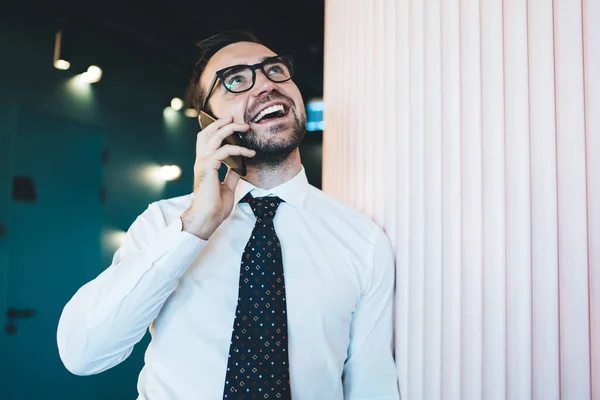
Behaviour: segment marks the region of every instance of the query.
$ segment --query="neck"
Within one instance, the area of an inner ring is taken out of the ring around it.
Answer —
[[[301,170],[301,162],[299,150],[295,149],[286,159],[279,164],[275,165],[267,165],[263,164],[255,165],[248,165],[247,175],[243,178],[258,188],[269,190],[282,184],[294,178]]]

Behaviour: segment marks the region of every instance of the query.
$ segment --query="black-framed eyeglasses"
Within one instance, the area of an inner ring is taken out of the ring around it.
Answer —
[[[201,110],[204,111],[210,97],[219,79],[225,88],[232,93],[240,93],[248,91],[254,86],[256,79],[256,70],[260,69],[267,78],[272,81],[278,83],[286,82],[292,78],[293,72],[293,61],[291,57],[287,56],[275,56],[264,59],[261,63],[251,65],[235,65],[217,71],[208,91]]]

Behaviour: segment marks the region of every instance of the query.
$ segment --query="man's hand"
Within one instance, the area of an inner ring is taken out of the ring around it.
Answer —
[[[183,230],[205,240],[209,238],[223,221],[228,217],[233,208],[234,194],[237,184],[241,177],[234,171],[230,169],[223,183],[219,181],[218,172],[223,160],[230,156],[254,157],[255,151],[243,147],[231,145],[222,145],[223,140],[235,132],[244,132],[249,129],[249,125],[233,123],[231,116],[217,120],[198,133],[196,145],[196,157],[194,167],[194,197],[191,205],[181,216]]]

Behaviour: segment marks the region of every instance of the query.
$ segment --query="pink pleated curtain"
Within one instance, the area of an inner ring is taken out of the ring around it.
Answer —
[[[323,163],[323,190],[367,214],[384,227],[395,248],[397,263],[397,291],[395,349],[402,399],[529,399],[600,400],[600,0],[325,0],[325,121]]]

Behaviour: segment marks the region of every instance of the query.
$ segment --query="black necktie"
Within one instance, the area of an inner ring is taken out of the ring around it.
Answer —
[[[229,400],[269,399],[278,400],[291,400],[289,377],[288,340],[285,286],[280,242],[275,232],[273,220],[278,207],[282,200],[277,197],[254,198],[248,193],[241,201],[249,203],[257,219],[253,231],[244,251],[241,263],[238,300],[229,354],[223,398]]]

